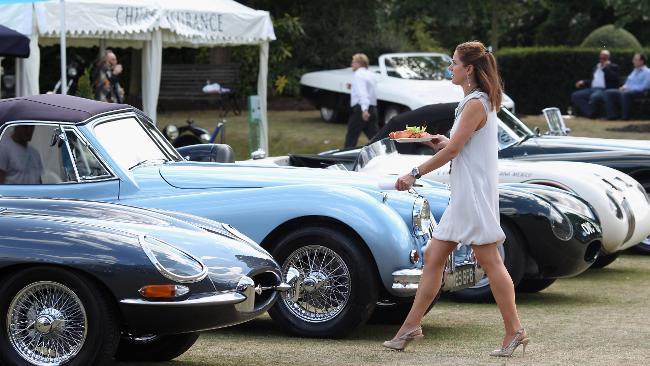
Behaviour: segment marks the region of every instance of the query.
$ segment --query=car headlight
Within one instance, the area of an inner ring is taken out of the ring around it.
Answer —
[[[164,135],[171,141],[175,140],[179,136],[179,132],[178,128],[175,125],[171,124],[166,126],[163,130]]]
[[[610,207],[615,214],[615,216],[619,219],[623,219],[623,212],[620,205],[619,205],[611,191],[607,190],[606,194],[609,200]]]
[[[204,133],[200,135],[200,139],[205,143],[209,142],[211,138],[210,134]]]
[[[555,194],[550,194],[548,189],[544,189],[526,188],[530,191],[541,196],[545,199],[549,201],[557,207],[569,212],[573,212],[594,220],[598,219],[592,209],[586,204],[574,197],[568,192],[558,190],[559,192]]]
[[[552,231],[557,238],[561,240],[566,241],[570,240],[573,236],[573,226],[571,222],[567,216],[556,208],[553,204],[549,204],[550,210],[550,219],[551,223]]]
[[[176,282],[183,283],[191,283],[200,281],[206,277],[208,272],[207,268],[200,260],[189,254],[155,237],[142,235],[140,238],[140,243],[145,253],[157,270],[165,277]]]
[[[413,219],[413,224],[414,234],[418,236],[430,235],[430,229],[433,223],[433,219],[431,213],[430,206],[428,200],[422,197],[417,197],[414,203],[412,215]]]

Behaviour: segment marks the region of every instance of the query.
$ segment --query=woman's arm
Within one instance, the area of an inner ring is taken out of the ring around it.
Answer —
[[[432,157],[418,167],[420,174],[424,175],[441,167],[458,155],[466,143],[471,137],[475,131],[484,125],[487,119],[487,115],[480,100],[476,99],[470,99],[467,103],[461,116],[457,130],[444,148],[440,150]],[[411,174],[407,174],[400,177],[396,183],[397,190],[408,190],[416,180]]]

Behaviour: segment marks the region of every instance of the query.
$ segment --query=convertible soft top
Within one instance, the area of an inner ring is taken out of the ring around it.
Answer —
[[[44,94],[32,96],[15,98],[0,100],[0,126],[7,122],[21,120],[49,121],[72,122],[81,122],[95,115],[111,111],[132,108],[130,105],[101,102],[78,97],[58,94]]]

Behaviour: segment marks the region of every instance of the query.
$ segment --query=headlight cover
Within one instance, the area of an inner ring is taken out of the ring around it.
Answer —
[[[165,277],[176,282],[183,283],[194,283],[202,280],[207,276],[208,270],[206,266],[198,259],[191,255],[161,240],[151,236],[141,235],[139,241],[145,253],[157,270]]]
[[[555,236],[559,239],[563,241],[569,241],[573,236],[573,226],[571,222],[567,216],[556,208],[553,204],[549,204],[549,208],[550,210],[549,214],[551,222],[552,231]]]
[[[569,192],[565,192],[563,191],[557,194],[550,194],[549,191],[542,189],[528,188],[528,190],[541,196],[545,199],[549,201],[554,205],[567,211],[579,214],[596,221],[598,218],[589,206],[571,196]]]
[[[430,235],[430,229],[433,225],[433,220],[431,213],[430,206],[428,200],[422,197],[417,197],[414,203],[412,215],[413,219],[413,225],[414,235],[419,236]]]

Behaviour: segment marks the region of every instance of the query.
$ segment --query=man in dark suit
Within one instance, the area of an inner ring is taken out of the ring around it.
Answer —
[[[607,50],[602,50],[599,55],[599,63],[594,66],[591,79],[579,80],[576,83],[576,88],[583,88],[572,93],[571,98],[573,104],[576,108],[578,114],[591,118],[596,116],[598,104],[604,103],[604,93],[606,89],[614,89],[619,87],[619,66],[610,61],[610,52]]]

